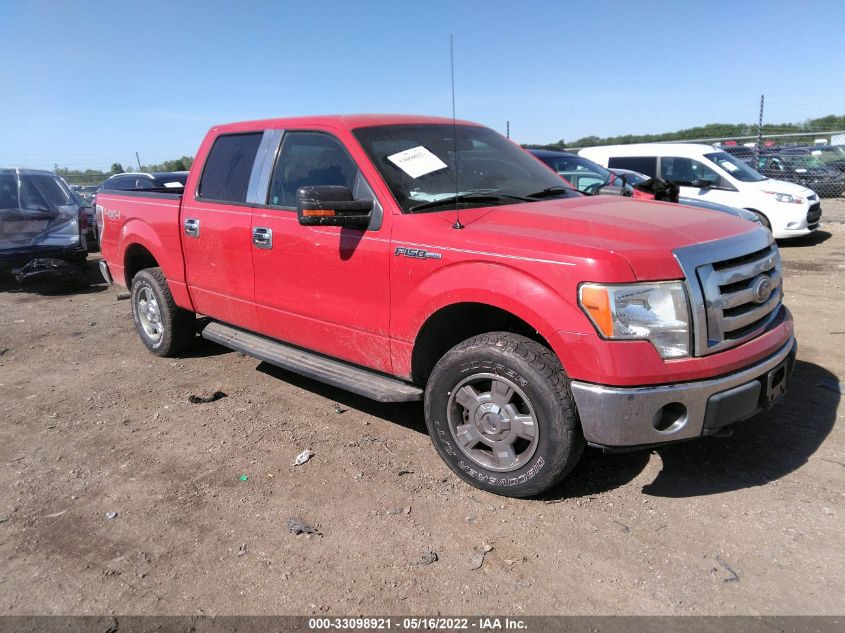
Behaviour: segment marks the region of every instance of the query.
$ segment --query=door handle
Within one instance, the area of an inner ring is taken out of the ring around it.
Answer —
[[[184,228],[186,236],[195,237],[199,237],[200,231],[200,222],[198,219],[186,218],[184,222]]]
[[[252,232],[252,242],[257,248],[266,249],[272,249],[272,229],[260,227],[253,227]]]

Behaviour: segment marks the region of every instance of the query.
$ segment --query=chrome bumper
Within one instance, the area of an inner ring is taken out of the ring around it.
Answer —
[[[108,285],[113,285],[113,279],[110,272],[107,262],[102,259],[99,263],[99,268],[102,276]]]
[[[574,381],[570,385],[580,417],[585,438],[591,444],[604,447],[630,447],[651,445],[693,438],[714,433],[720,428],[758,413],[771,403],[772,389],[780,389],[775,396],[785,390],[794,362],[797,345],[793,338],[774,354],[752,366],[738,372],[710,380],[668,385],[630,388],[605,386]],[[776,385],[770,383],[781,377],[786,382]],[[779,375],[781,365],[784,369],[783,376]]]

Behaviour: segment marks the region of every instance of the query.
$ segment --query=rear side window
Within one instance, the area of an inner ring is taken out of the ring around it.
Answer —
[[[656,165],[656,157],[614,157],[609,159],[608,166],[610,168],[625,169],[638,172],[653,178],[657,176]]]
[[[215,201],[245,203],[249,183],[258,148],[262,138],[262,132],[254,133],[225,135],[217,138],[207,158],[200,183],[198,197]]]

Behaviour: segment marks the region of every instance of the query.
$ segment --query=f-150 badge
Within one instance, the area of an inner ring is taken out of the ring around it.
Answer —
[[[441,259],[442,255],[439,253],[430,252],[423,249],[400,247],[396,247],[393,255],[419,259]]]

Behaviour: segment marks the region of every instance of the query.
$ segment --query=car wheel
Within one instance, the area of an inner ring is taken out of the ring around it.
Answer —
[[[136,329],[144,345],[153,353],[160,356],[173,356],[184,350],[194,341],[196,330],[196,319],[194,313],[178,307],[173,298],[166,280],[160,268],[150,268],[138,272],[132,280],[131,293],[132,314]]]
[[[505,332],[495,332],[477,336],[461,343],[445,354],[436,365],[427,384],[425,394],[425,415],[427,428],[436,449],[448,466],[461,478],[476,487],[505,496],[524,497],[535,495],[555,485],[571,471],[583,453],[584,441],[575,406],[568,385],[568,380],[557,358],[549,349],[526,337]]]
[[[767,217],[762,213],[753,209],[747,209],[757,215],[763,227],[771,232],[771,224]]]

